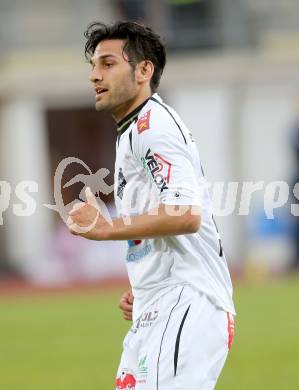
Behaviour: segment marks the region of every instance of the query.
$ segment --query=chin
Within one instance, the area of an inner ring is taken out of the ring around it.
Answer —
[[[97,111],[103,111],[105,109],[104,105],[99,102],[98,101],[95,105],[96,112]]]

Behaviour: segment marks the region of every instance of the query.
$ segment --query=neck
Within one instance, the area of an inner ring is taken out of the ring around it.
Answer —
[[[151,91],[147,91],[147,92],[140,95],[139,96],[129,100],[124,104],[120,107],[116,108],[112,114],[113,119],[118,123],[127,116],[146,100],[150,98],[152,95]]]

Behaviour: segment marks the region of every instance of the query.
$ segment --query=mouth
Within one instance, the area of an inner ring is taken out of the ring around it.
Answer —
[[[99,99],[103,96],[104,92],[105,93],[109,90],[103,87],[96,87],[95,89],[96,95],[95,97],[97,101]]]

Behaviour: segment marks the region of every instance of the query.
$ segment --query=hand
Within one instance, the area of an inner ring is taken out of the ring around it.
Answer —
[[[103,240],[107,239],[107,234],[111,226],[111,222],[106,220],[103,216],[97,201],[95,197],[88,186],[85,191],[86,198],[87,202],[79,202],[75,204],[69,214],[69,217],[67,221],[67,226],[72,234],[81,236],[88,239],[95,240]]]
[[[125,320],[132,321],[132,313],[133,307],[134,297],[131,291],[130,290],[126,292],[122,295],[122,296],[119,303],[119,307],[122,311],[123,313],[123,317]]]

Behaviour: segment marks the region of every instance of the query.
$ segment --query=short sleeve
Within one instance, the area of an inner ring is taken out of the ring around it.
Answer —
[[[135,157],[139,160],[143,167],[144,173],[148,175],[153,182],[157,190],[160,203],[172,205],[195,205],[200,206],[202,199],[202,191],[200,184],[200,164],[196,164],[196,160],[194,157],[194,151],[195,145],[188,141],[186,135],[171,114],[161,106],[156,111],[149,110],[143,114],[137,122],[134,134],[134,151]]]

